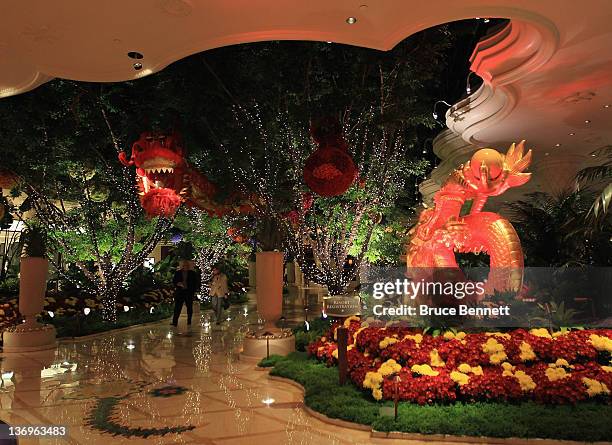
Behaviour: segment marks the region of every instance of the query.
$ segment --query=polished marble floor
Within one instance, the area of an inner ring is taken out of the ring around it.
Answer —
[[[258,369],[255,361],[239,356],[244,333],[258,322],[253,301],[243,307],[231,307],[228,320],[220,326],[208,325],[208,313],[200,314],[198,323],[189,332],[183,324],[174,330],[167,321],[76,341],[61,341],[56,350],[40,353],[5,355],[1,357],[2,381],[0,388],[0,419],[10,425],[66,425],[69,431],[65,438],[20,439],[19,444],[215,444],[286,444],[291,445],[322,444],[411,443],[407,441],[372,439],[369,433],[329,425],[310,416],[302,409],[303,399],[301,390],[289,384],[270,380],[266,371]],[[304,295],[291,294],[285,300],[287,324],[298,323],[304,311]],[[311,313],[317,313],[319,299],[315,293],[308,298]],[[163,433],[162,428],[182,427],[185,431]],[[148,431],[148,437],[141,436]]]

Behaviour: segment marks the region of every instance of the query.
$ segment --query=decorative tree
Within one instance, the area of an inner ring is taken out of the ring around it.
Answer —
[[[295,257],[302,270],[310,280],[327,286],[331,294],[342,294],[354,277],[367,250],[372,232],[402,191],[407,176],[421,174],[424,166],[421,160],[410,160],[401,132],[377,128],[375,122],[380,116],[375,109],[354,119],[345,118],[344,133],[350,152],[357,164],[359,176],[347,193],[333,197],[312,199],[304,183],[303,172],[305,160],[315,148],[306,126],[294,123],[286,112],[278,114],[264,126],[256,106],[253,111],[237,108],[238,124],[242,129],[255,130],[249,137],[245,136],[243,145],[235,147],[241,159],[247,159],[246,165],[237,164],[233,168],[235,177],[240,178],[243,191],[254,195],[253,204],[261,227],[277,227],[270,232],[277,234],[290,254]],[[344,267],[350,253],[354,257],[352,267]],[[253,155],[254,150],[260,154],[258,158]]]
[[[119,171],[109,164],[102,167],[104,179],[100,179],[96,170],[73,164],[73,170],[57,195],[42,191],[46,184],[36,185],[24,180],[24,190],[28,197],[21,210],[29,210],[30,205],[35,212],[38,223],[45,228],[51,243],[50,248],[61,256],[51,256],[51,261],[58,273],[81,288],[87,294],[100,296],[103,304],[103,318],[107,321],[114,322],[116,318],[116,300],[123,283],[132,272],[141,266],[172,224],[171,220],[159,218],[149,221],[145,219],[133,189],[133,178],[124,168]],[[80,280],[65,271],[60,259],[77,267],[81,273]]]
[[[13,98],[13,109],[0,108],[0,122],[14,130],[8,139],[11,147],[21,147],[17,154],[7,150],[3,152],[7,167],[19,175],[21,196],[14,197],[14,204],[27,195],[17,214],[28,225],[28,217],[33,212],[37,221],[49,235],[49,258],[59,274],[73,282],[85,292],[103,298],[103,317],[109,321],[115,320],[115,303],[117,295],[128,275],[143,264],[145,259],[171,225],[171,221],[166,219],[145,220],[135,192],[133,172],[120,166],[117,157],[123,145],[128,143],[135,131],[112,103],[126,99],[111,89],[105,90],[97,86],[57,81],[32,95]],[[70,262],[79,270],[78,277],[68,273],[63,266]],[[129,113],[130,106],[124,104],[123,111]]]
[[[191,243],[194,251],[196,264],[200,272],[200,279],[201,287],[200,291],[202,298],[206,298],[208,295],[210,281],[212,277],[212,269],[225,255],[232,243],[232,239],[227,232],[231,229],[232,218],[228,217],[221,218],[210,216],[208,213],[197,208],[184,208],[175,220],[175,226],[183,232],[183,239]]]
[[[384,212],[393,205],[403,188],[407,178],[415,169],[407,159],[407,152],[401,132],[392,132],[384,129],[380,131],[374,130],[374,114],[368,114],[353,122],[349,119],[345,120],[344,126],[349,148],[357,162],[359,176],[353,186],[344,194],[336,197],[316,199],[311,209],[298,211],[293,219],[283,219],[286,244],[307,277],[314,282],[326,285],[332,295],[342,295],[358,272],[361,263],[368,249],[374,228],[382,222]],[[296,146],[291,158],[295,163],[292,172],[298,172],[301,166],[299,160],[305,157]],[[303,200],[297,195],[296,209],[304,209]],[[299,177],[293,176],[295,187],[300,187]],[[350,254],[352,264],[346,264]],[[302,145],[301,150],[308,149],[308,145]]]

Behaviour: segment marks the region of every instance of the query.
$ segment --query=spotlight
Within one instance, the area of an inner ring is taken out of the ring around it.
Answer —
[[[130,310],[129,306],[125,305],[123,307],[124,312],[128,312]]]
[[[434,103],[432,115],[434,119],[438,120],[438,114],[436,111],[436,109],[437,105],[441,103],[447,105],[448,107],[452,107],[451,106],[448,102],[441,100],[438,101]]]
[[[151,307],[149,312],[151,313],[149,314],[153,314],[154,310],[154,307]]]
[[[268,397],[264,399],[263,398],[262,403],[268,406],[275,402],[275,399],[271,398],[272,397]]]
[[[142,63],[138,62],[134,63],[133,66],[134,70],[138,71],[142,69],[143,66]]]
[[[356,18],[351,16],[346,19],[346,23],[351,25],[356,23],[357,21],[357,19]]]
[[[309,331],[310,327],[310,325],[308,321],[305,321],[305,325],[306,331]]]
[[[87,315],[91,312],[91,309],[87,307],[83,309],[84,314]]]

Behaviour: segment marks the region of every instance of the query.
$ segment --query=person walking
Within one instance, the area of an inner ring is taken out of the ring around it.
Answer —
[[[178,319],[182,310],[183,304],[187,307],[188,326],[191,326],[192,321],[194,296],[198,288],[198,281],[196,272],[193,269],[191,261],[187,260],[180,260],[177,270],[174,275],[173,282],[175,288],[174,297],[175,304],[172,325],[176,327],[178,324]]]
[[[214,311],[217,325],[221,323],[221,319],[223,312],[225,300],[227,298],[228,288],[227,277],[216,265],[212,270],[212,276],[209,294],[210,294]]]

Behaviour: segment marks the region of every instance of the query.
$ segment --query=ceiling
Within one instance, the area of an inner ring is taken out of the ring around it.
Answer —
[[[153,73],[188,55],[221,46],[265,40],[310,40],[334,42],[387,50],[414,33],[433,26],[461,19],[495,17],[512,19],[509,26],[479,44],[472,57],[472,70],[484,79],[484,85],[468,98],[457,103],[447,113],[446,126],[472,145],[505,148],[511,141],[526,139],[534,151],[534,179],[531,186],[537,189],[549,185],[561,170],[568,178],[581,164],[597,161],[589,155],[594,149],[611,143],[612,127],[612,87],[612,3],[608,0],[487,0],[439,0],[435,3],[400,0],[333,0],[286,1],[270,0],[107,0],[95,3],[78,0],[21,0],[5,3],[0,18],[0,97],[23,93],[55,77],[85,81],[110,82],[130,80]],[[129,58],[128,52],[142,53],[142,59]],[[348,24],[349,16],[357,20]],[[439,98],[452,102],[455,98]]]

